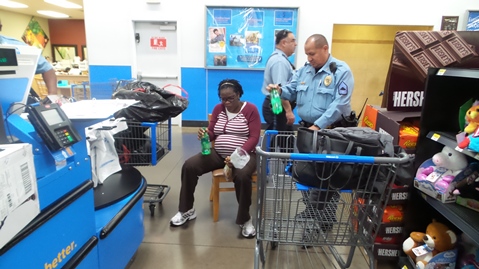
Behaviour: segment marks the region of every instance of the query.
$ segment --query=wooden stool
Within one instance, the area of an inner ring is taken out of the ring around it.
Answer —
[[[210,194],[210,199],[213,203],[213,222],[217,222],[219,218],[219,196],[220,192],[234,191],[236,189],[233,187],[220,187],[221,183],[232,183],[231,181],[227,181],[225,176],[224,173],[223,169],[217,169],[213,171],[212,172],[212,184]],[[253,189],[254,190],[256,190],[257,175],[255,171],[252,177]]]

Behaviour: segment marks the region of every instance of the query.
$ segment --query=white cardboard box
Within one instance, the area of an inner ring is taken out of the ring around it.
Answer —
[[[0,145],[0,249],[9,241],[40,213],[40,209],[37,184],[31,144],[21,143],[23,144],[16,144]]]

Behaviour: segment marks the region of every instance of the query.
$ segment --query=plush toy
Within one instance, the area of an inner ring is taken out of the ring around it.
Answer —
[[[456,234],[445,225],[434,220],[427,227],[425,233],[419,232],[412,232],[409,237],[403,243],[403,251],[416,262],[416,268],[424,269],[431,259],[436,255],[441,252],[454,249],[457,239]],[[417,256],[415,252],[423,255]]]
[[[462,180],[458,181],[456,185],[453,187],[455,187],[454,194],[459,195],[464,198],[468,198],[476,200],[479,200],[479,171],[468,168],[464,172],[465,176]],[[478,164],[476,167],[475,163],[470,166],[474,166],[475,167],[472,167],[477,169]]]
[[[432,161],[434,164],[434,166],[419,168],[416,177],[419,180],[427,180],[434,183],[434,187],[438,190],[444,193],[448,189],[449,185],[458,173],[459,174],[468,165],[467,158],[461,153],[449,147],[445,146],[441,152],[437,153],[432,157]]]
[[[460,142],[458,143],[458,147],[462,149],[468,148],[470,150],[475,152],[479,152],[479,125],[474,132],[467,136]]]
[[[479,126],[479,105],[473,105],[466,113],[465,117],[466,121],[469,124],[465,127],[464,131],[468,134],[470,134],[476,131],[476,130]]]
[[[468,125],[464,129],[464,133],[467,135],[462,141],[458,143],[458,147],[462,149],[468,148],[470,150],[478,152],[479,150],[479,105],[476,101],[472,107],[466,112],[465,119]]]

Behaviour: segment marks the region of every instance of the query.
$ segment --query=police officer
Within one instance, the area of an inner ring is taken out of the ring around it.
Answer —
[[[325,36],[318,34],[314,34],[307,39],[304,47],[308,62],[295,73],[290,83],[280,87],[277,85],[271,84],[266,87],[267,91],[271,91],[272,87],[277,87],[282,99],[286,99],[292,101],[296,101],[299,116],[304,127],[317,130],[326,128],[342,118],[342,115],[349,115],[351,111],[350,101],[354,86],[354,80],[353,75],[349,67],[346,63],[335,58],[329,53],[329,46]]]
[[[267,124],[266,130],[292,131],[292,126],[295,120],[295,117],[292,106],[288,100],[282,100],[283,112],[277,115],[273,114],[271,107],[271,102],[269,92],[266,88],[270,84],[279,84],[286,85],[291,80],[295,68],[288,59],[295,51],[297,44],[294,34],[288,30],[279,30],[275,36],[275,50],[268,59],[265,68],[262,89],[263,94],[266,95],[262,107],[262,111],[263,117]]]
[[[298,115],[301,119],[301,125],[310,129],[317,130],[326,128],[342,118],[342,115],[349,115],[351,111],[350,101],[354,85],[354,80],[353,75],[348,65],[344,62],[337,59],[330,55],[328,42],[324,36],[319,34],[314,34],[307,39],[304,47],[308,62],[295,73],[290,83],[280,87],[278,85],[270,84],[265,88],[269,91],[274,87],[278,88],[281,98],[297,102]],[[322,230],[330,230],[336,219],[336,214],[337,202],[339,198],[339,193],[334,191],[325,192],[325,191],[312,190],[304,193],[306,204],[306,209],[297,215],[297,218],[314,218],[322,220]],[[297,181],[301,182],[300,177]]]

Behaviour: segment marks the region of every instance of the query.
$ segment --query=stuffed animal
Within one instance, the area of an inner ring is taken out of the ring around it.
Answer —
[[[472,133],[465,137],[464,138],[461,142],[458,143],[458,147],[462,149],[468,148],[470,150],[475,152],[479,152],[479,126]]]
[[[453,187],[455,187],[454,194],[459,195],[464,198],[468,198],[476,200],[479,200],[479,171],[476,170],[472,171],[469,168],[465,170],[465,178],[457,182],[457,184]]]
[[[454,249],[457,239],[456,234],[445,225],[434,220],[427,227],[425,233],[419,232],[412,232],[409,237],[403,243],[403,251],[416,262],[416,268],[424,269],[431,259],[436,255],[441,252]],[[420,253],[425,252],[421,255],[418,256],[413,252]]]
[[[466,113],[465,117],[466,121],[469,124],[465,127],[464,131],[468,134],[470,134],[473,133],[479,126],[479,105],[473,105]]]
[[[461,153],[445,145],[441,152],[437,153],[432,157],[432,161],[434,164],[434,166],[419,168],[416,177],[419,180],[427,180],[434,183],[434,187],[438,190],[444,193],[448,189],[449,185],[455,177],[458,174],[465,168],[467,167],[468,163],[467,158]]]
[[[468,125],[464,128],[464,132],[467,136],[462,141],[458,143],[458,147],[462,149],[468,148],[474,151],[479,151],[479,105],[476,101],[472,107],[466,112],[465,119]]]

